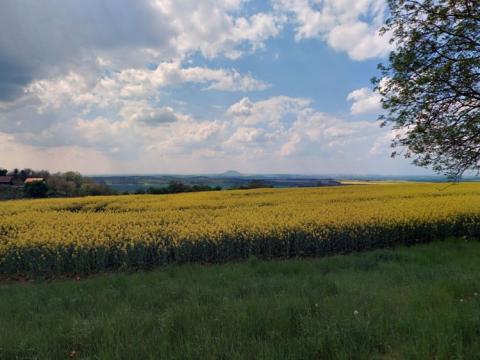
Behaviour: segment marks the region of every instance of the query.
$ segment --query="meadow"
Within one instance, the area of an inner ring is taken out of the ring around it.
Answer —
[[[255,256],[261,259],[308,257],[315,257],[381,248],[394,245],[409,245],[452,236],[474,238],[480,236],[480,183],[465,183],[454,185],[439,184],[399,183],[296,189],[263,189],[164,195],[117,196],[58,199],[5,201],[0,203],[0,273],[5,277],[48,277],[58,275],[82,275],[108,271],[148,269],[174,263],[218,263]]]
[[[169,265],[159,270],[146,272],[106,274],[76,281],[71,280],[35,281],[28,284],[20,283],[0,284],[0,359],[272,359],[478,359],[480,351],[480,243],[457,238],[409,247],[401,247],[316,259],[294,259],[282,261],[267,261],[251,258],[246,261],[209,266],[195,264]]]

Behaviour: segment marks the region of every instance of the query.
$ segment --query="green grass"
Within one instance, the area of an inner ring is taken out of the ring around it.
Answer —
[[[190,265],[173,265],[160,270],[145,273],[104,275],[79,281],[67,280],[26,284],[0,284],[0,359],[337,359],[480,359],[480,294],[480,242],[453,239],[419,246],[310,260],[266,261],[251,259],[246,262],[212,266]]]

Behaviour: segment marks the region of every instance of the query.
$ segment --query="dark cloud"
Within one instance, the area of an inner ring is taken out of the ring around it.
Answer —
[[[61,71],[70,66],[84,66],[90,60],[94,61],[97,55],[115,55],[116,50],[123,56],[111,56],[118,61],[129,56],[139,56],[134,51],[143,48],[153,48],[159,51],[170,51],[169,39],[172,35],[172,31],[163,15],[152,8],[150,1],[144,0],[87,0],[75,1],[53,0],[1,0],[0,5],[0,101],[11,99],[17,96],[22,87],[33,79],[55,71]]]
[[[51,112],[41,113],[37,111],[38,104],[27,98],[31,103],[21,103],[17,105],[15,104],[9,109],[0,113],[0,132],[11,134],[20,134],[26,132],[39,134],[46,129],[56,124],[62,120],[64,120],[63,115],[55,112]]]
[[[138,120],[148,126],[154,127],[159,125],[168,123],[172,123],[179,120],[179,116],[169,107],[164,107],[166,108],[161,108],[139,117]]]
[[[7,56],[4,56],[0,51],[0,101],[8,101],[12,100],[18,96],[22,93],[23,86],[29,83],[32,79],[31,70],[21,64],[12,62],[8,60]]]

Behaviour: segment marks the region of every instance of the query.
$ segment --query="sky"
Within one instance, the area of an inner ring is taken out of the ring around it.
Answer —
[[[76,170],[86,174],[187,173],[214,173],[233,169],[247,173],[360,174],[416,175],[429,173],[410,164],[406,159],[390,159],[392,129],[380,128],[377,118],[381,111],[379,96],[372,91],[370,79],[378,75],[377,64],[386,61],[391,47],[388,35],[377,35],[387,13],[386,0],[87,0],[77,1],[51,0],[1,0],[0,5],[0,167],[46,169],[53,171]]]

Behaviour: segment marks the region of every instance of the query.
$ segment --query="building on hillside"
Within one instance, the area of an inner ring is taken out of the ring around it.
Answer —
[[[44,183],[45,181],[45,179],[43,178],[37,177],[39,178],[29,178],[25,179],[24,184],[27,184],[39,182]]]
[[[0,185],[13,185],[13,177],[11,176],[0,176]]]

